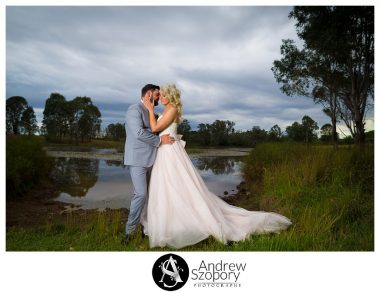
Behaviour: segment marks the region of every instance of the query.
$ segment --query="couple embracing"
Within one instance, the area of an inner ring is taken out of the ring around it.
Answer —
[[[143,225],[143,231],[149,238],[150,247],[167,247],[180,248],[197,243],[211,236],[224,243],[243,240],[252,234],[278,232],[290,226],[291,222],[288,218],[272,212],[250,211],[230,205],[216,195],[210,192],[184,149],[185,143],[177,133],[177,128],[182,119],[182,110],[181,93],[175,85],[171,84],[160,87],[152,84],[148,84],[142,88],[141,100],[129,107],[126,116],[126,140],[124,162],[129,168],[134,190],[126,226],[126,235],[122,242],[127,245],[139,222]],[[158,105],[158,99],[164,107],[164,111],[157,119],[154,110],[154,106]]]

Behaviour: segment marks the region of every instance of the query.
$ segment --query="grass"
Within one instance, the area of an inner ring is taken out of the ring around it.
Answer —
[[[148,237],[144,236],[140,227],[138,229],[127,246],[121,245],[120,241],[123,237],[124,224],[120,224],[120,212],[114,211],[111,216],[111,219],[106,217],[103,213],[99,213],[97,217],[90,220],[86,226],[78,226],[72,216],[68,214],[65,223],[55,224],[47,224],[43,226],[28,228],[13,227],[8,229],[7,234],[6,250],[9,251],[169,251],[174,249],[168,248],[149,248],[149,242]],[[195,245],[183,248],[181,251],[252,251],[277,250],[281,250],[282,246],[281,239],[286,240],[287,235],[285,233],[276,235],[252,236],[244,241],[234,243],[231,245],[225,245],[217,241],[211,237]]]
[[[123,141],[117,141],[98,139],[93,140],[89,142],[80,142],[77,144],[67,142],[69,141],[64,141],[59,143],[55,142],[48,142],[44,137],[40,137],[44,144],[44,146],[53,147],[59,147],[72,149],[79,148],[105,148],[116,149],[119,151],[123,151],[125,142]]]
[[[180,250],[185,251],[374,251],[374,152],[371,144],[362,153],[355,149],[345,148],[334,149],[326,146],[309,146],[297,144],[267,144],[258,146],[248,156],[243,170],[246,181],[247,195],[242,195],[237,205],[252,210],[274,211],[284,215],[291,219],[293,224],[289,229],[278,234],[272,234],[251,236],[245,240],[231,245],[224,245],[211,238]],[[78,224],[75,217],[68,213],[65,224],[50,223],[45,226],[26,228],[7,228],[7,250],[81,251],[168,251],[174,249],[166,248],[149,248],[148,238],[143,236],[139,228],[128,247],[120,244],[123,235],[124,224],[121,224],[121,215],[119,211],[113,211],[110,216],[100,213],[85,224]]]

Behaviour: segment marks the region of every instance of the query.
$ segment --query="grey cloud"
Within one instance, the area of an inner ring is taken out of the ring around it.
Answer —
[[[36,108],[43,108],[46,98],[53,92],[60,92],[69,100],[79,96],[90,96],[102,112],[103,127],[110,123],[123,122],[126,108],[138,100],[141,87],[146,83],[176,83],[182,91],[185,118],[190,119],[193,125],[212,122],[216,119],[234,120],[238,129],[250,129],[255,124],[267,129],[277,123],[284,126],[302,118],[302,114],[308,114],[320,124],[328,122],[328,118],[321,113],[321,107],[306,99],[292,99],[281,94],[270,70],[273,60],[280,57],[281,39],[287,38],[296,39],[294,24],[288,17],[291,7],[263,7],[259,6],[233,7],[135,7],[131,6],[111,7],[74,7],[8,6],[6,10],[6,28],[7,66],[6,70],[7,96],[22,95]],[[42,116],[41,110],[38,114],[39,121]]]

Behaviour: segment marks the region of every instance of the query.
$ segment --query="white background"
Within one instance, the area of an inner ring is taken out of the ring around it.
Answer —
[[[0,232],[0,291],[92,291],[163,291],[154,284],[151,274],[154,262],[165,253],[155,252],[5,252],[5,83],[5,65],[0,69],[0,78],[2,85],[3,105],[1,109],[0,129],[2,166],[0,170],[2,198],[0,202],[1,217]],[[184,258],[191,269],[198,267],[201,261],[212,262],[222,261],[227,262],[247,263],[246,271],[241,274],[242,288],[193,288],[191,279],[180,291],[306,291],[380,291],[378,243],[375,247],[376,252],[209,252],[173,252]],[[210,1],[64,1],[53,1],[2,1],[0,14],[1,64],[5,64],[5,10],[6,5],[292,5],[374,5],[375,1]],[[375,226],[378,232],[378,222],[376,213]],[[379,23],[377,12],[375,23]],[[376,35],[375,49],[378,44]],[[375,53],[375,64],[377,64],[377,57]],[[377,106],[375,103],[375,115]]]

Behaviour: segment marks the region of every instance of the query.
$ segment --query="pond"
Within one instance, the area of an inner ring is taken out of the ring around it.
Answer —
[[[133,188],[129,173],[128,168],[124,167],[120,161],[116,161],[100,159],[87,159],[63,157],[55,158],[55,166],[51,174],[51,176],[60,190],[60,194],[55,200],[66,203],[75,205],[80,208],[85,209],[100,209],[109,208],[113,209],[124,208],[129,208],[133,192]],[[191,159],[210,190],[218,196],[231,195],[237,192],[237,186],[242,181],[241,172],[243,157],[192,157]]]

